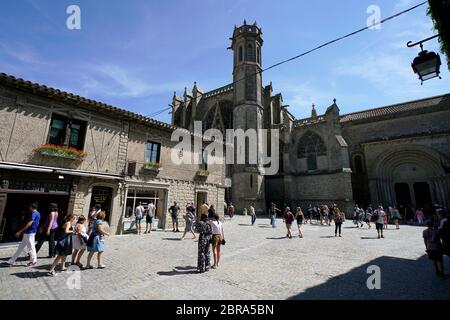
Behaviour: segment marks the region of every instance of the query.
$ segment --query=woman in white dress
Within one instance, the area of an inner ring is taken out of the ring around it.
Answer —
[[[78,219],[77,223],[74,229],[74,232],[72,236],[72,244],[73,248],[72,261],[72,265],[76,265],[82,269],[82,266],[80,260],[86,249],[86,245],[88,237],[84,224],[86,219],[82,214]]]

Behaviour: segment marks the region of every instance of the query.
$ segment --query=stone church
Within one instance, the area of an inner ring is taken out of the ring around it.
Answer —
[[[172,125],[192,130],[194,121],[202,121],[203,129],[280,129],[280,167],[277,175],[265,176],[261,174],[261,165],[227,165],[225,172],[232,182],[226,193],[226,200],[234,202],[237,212],[241,212],[253,202],[261,213],[272,200],[279,205],[303,206],[335,203],[348,214],[352,213],[355,203],[365,206],[381,204],[386,205],[423,207],[430,208],[436,204],[448,207],[450,203],[450,94],[416,100],[342,115],[335,98],[322,116],[318,115],[313,104],[310,118],[296,119],[288,110],[281,93],[274,94],[271,84],[264,86],[262,80],[262,50],[263,42],[261,29],[256,23],[249,25],[244,21],[243,26],[235,27],[230,41],[233,54],[233,83],[208,92],[203,92],[195,82],[192,92],[185,89],[183,97],[174,94],[172,104]]]

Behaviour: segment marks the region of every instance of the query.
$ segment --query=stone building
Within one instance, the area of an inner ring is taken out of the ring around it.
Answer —
[[[101,204],[106,213],[112,233],[120,233],[129,229],[132,224],[131,213],[139,201],[148,203],[153,200],[157,207],[157,226],[164,229],[172,227],[168,207],[176,200],[182,209],[190,202],[214,204],[218,208],[223,208],[224,196],[224,166],[219,164],[209,165],[206,170],[204,163],[174,165],[171,157],[176,143],[170,139],[176,127],[131,112],[0,73],[0,235],[3,241],[12,240],[13,233],[20,222],[22,212],[30,202],[38,201],[41,213],[45,215],[50,203],[58,203],[61,218],[68,213],[87,215],[93,204]],[[184,222],[180,214],[180,226]],[[218,214],[223,214],[223,210],[218,210]]]
[[[282,94],[273,94],[272,84],[262,86],[262,32],[256,23],[249,25],[244,21],[243,25],[235,28],[230,39],[233,56],[233,83],[204,93],[195,82],[191,93],[186,88],[182,98],[174,94],[172,101],[172,124],[192,131],[194,121],[202,121],[203,129],[216,128],[223,131],[227,129],[279,129],[281,133],[278,174],[262,176],[260,162],[256,165],[226,165],[226,176],[232,180],[232,186],[226,190],[226,199],[234,203],[238,212],[242,212],[251,202],[255,202],[258,211],[264,212],[271,200],[281,205],[303,206],[335,203],[351,215],[355,202],[362,205],[377,204],[404,206],[429,207],[435,204],[450,206],[450,94],[342,115],[335,99],[323,115],[318,115],[314,105],[310,117],[305,119],[295,119],[283,101]]]

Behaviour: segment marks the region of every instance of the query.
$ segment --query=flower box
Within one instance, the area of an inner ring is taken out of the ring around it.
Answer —
[[[76,148],[72,148],[61,146],[59,146],[47,144],[46,145],[42,145],[34,149],[33,151],[40,154],[44,156],[54,157],[82,161],[86,157],[86,153],[80,150],[74,149]]]
[[[209,175],[209,171],[207,170],[198,170],[196,174],[199,177],[208,177]]]
[[[144,162],[144,167],[143,167],[145,171],[153,172],[154,173],[158,173],[160,169],[161,166],[160,163],[150,162],[146,162],[145,164]]]

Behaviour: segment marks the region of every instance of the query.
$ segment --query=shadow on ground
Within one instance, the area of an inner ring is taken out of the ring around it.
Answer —
[[[161,271],[157,272],[158,275],[163,276],[171,276],[180,275],[197,274],[197,268],[193,266],[188,266],[184,267],[176,267],[171,271]]]
[[[414,299],[450,299],[450,279],[444,280],[435,276],[433,264],[425,254],[417,260],[413,260],[384,256],[373,260],[368,263],[353,269],[347,273],[332,278],[320,285],[306,289],[306,291],[294,296],[290,297],[289,300],[293,300],[330,299],[334,300],[381,299],[412,299],[409,297],[414,297]],[[368,274],[366,269],[372,265],[380,267],[381,273],[381,289],[369,290],[366,283],[372,273]],[[450,267],[450,259],[444,258],[445,268],[448,271]]]

